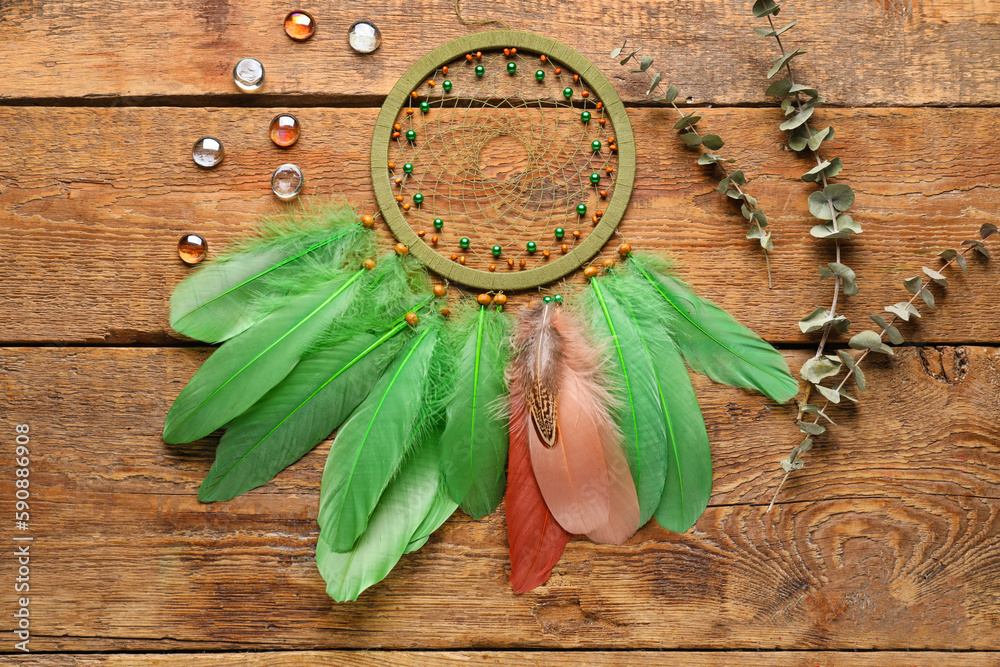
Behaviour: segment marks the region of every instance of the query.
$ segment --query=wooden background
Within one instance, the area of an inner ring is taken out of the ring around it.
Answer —
[[[573,540],[547,585],[518,597],[509,592],[503,511],[479,523],[458,515],[358,603],[338,605],[328,599],[314,563],[318,485],[328,442],[266,486],[228,503],[200,505],[195,491],[211,462],[214,440],[170,448],[159,437],[168,405],[210,351],[176,338],[167,322],[169,292],[189,271],[175,256],[175,242],[184,231],[201,232],[215,249],[283,205],[269,193],[268,174],[285,160],[303,167],[308,197],[342,192],[363,211],[374,210],[366,163],[370,134],[382,98],[410,63],[431,48],[473,30],[456,21],[451,0],[306,1],[320,26],[312,41],[295,44],[283,34],[284,3],[218,0],[0,1],[0,401],[0,653],[13,654],[13,427],[31,425],[31,656],[0,655],[0,662],[34,665],[230,664],[569,665],[1000,665],[1000,267],[974,262],[938,300],[940,308],[902,331],[914,344],[873,366],[861,405],[836,409],[837,424],[785,487],[773,512],[763,511],[782,472],[776,465],[797,440],[791,408],[696,378],[715,457],[715,491],[706,514],[683,536],[648,525],[621,548]],[[808,235],[806,159],[785,150],[779,112],[762,93],[773,44],[752,35],[751,0],[651,1],[465,0],[468,17],[507,19],[511,27],[556,36],[600,65],[628,103],[639,146],[637,187],[622,229],[635,246],[668,249],[686,279],[782,349],[796,369],[815,342],[794,324],[815,306],[828,305],[830,282],[818,282],[816,266],[831,260],[831,247]],[[845,244],[845,261],[858,271],[861,292],[843,306],[859,327],[883,305],[907,298],[900,281],[1000,215],[1000,5],[992,0],[791,0],[782,16],[802,20],[786,40],[811,52],[796,62],[799,78],[817,86],[832,104],[817,115],[838,129],[826,153],[842,156],[865,235]],[[766,289],[762,256],[745,241],[741,216],[714,192],[714,180],[673,135],[671,113],[645,105],[645,81],[629,75],[606,55],[626,34],[647,48],[691,103],[706,107],[703,131],[721,133],[774,225],[774,291]],[[358,57],[345,43],[348,24],[365,16],[380,24],[384,45],[373,56]],[[229,77],[234,61],[249,54],[265,63],[267,84],[256,94],[238,94]],[[303,121],[303,137],[287,152],[270,145],[266,129],[273,114],[288,110]],[[190,161],[191,144],[205,133],[223,139],[228,155],[220,168],[203,172]]]

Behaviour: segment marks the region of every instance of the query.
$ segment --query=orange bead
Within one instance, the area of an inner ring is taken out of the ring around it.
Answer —
[[[400,132],[396,131],[395,131],[391,133],[391,138],[394,139],[398,139],[400,136]]]
[[[398,123],[397,123],[393,125],[393,129],[396,131],[401,131],[401,125]]]
[[[519,263],[520,268],[525,268],[527,264],[526,260],[522,259]]]
[[[459,259],[459,255],[453,253],[451,256],[451,260],[454,261],[455,261]]]
[[[569,249],[569,246],[566,244],[562,244],[560,248],[562,253],[567,253]]]
[[[605,268],[610,268],[615,266],[615,260],[611,258],[607,258],[603,260],[602,265]]]
[[[595,214],[598,218],[602,218],[604,214],[605,213],[601,210],[597,210],[595,213]]]
[[[418,97],[418,93],[416,91],[412,91],[414,92],[411,92],[411,97],[415,99]]]
[[[550,252],[547,250],[543,250],[542,255],[546,258],[550,257]]]
[[[467,61],[472,61],[473,59],[473,58],[472,54],[466,54],[465,58],[466,58]]]
[[[602,118],[598,120],[598,123],[602,126],[606,125],[607,121],[606,119]]]
[[[426,233],[424,230],[419,230],[417,233],[418,237],[424,237]]]
[[[404,203],[402,208],[403,208],[404,211],[406,211],[410,210],[411,206],[409,203]]]
[[[593,278],[598,274],[599,270],[596,267],[590,266],[584,270],[584,275],[589,278]]]
[[[435,85],[435,84],[434,80],[429,80],[428,79],[427,84],[430,87],[434,87]]]
[[[369,215],[365,215],[361,217],[361,222],[364,227],[371,228],[374,224],[374,220],[373,216]]]
[[[599,217],[595,214],[593,214],[591,220],[592,218],[592,223],[596,225],[599,221]]]
[[[475,56],[477,60],[481,60],[482,56],[482,52],[480,51],[476,51]]]
[[[447,76],[449,69],[447,65],[446,65],[442,67],[442,74]]]
[[[443,285],[439,284],[435,284],[432,289],[433,293],[436,297],[442,297],[446,295],[447,291]]]
[[[412,108],[407,108],[405,112],[406,112],[407,115],[411,116],[414,114],[415,110]]]
[[[390,170],[394,170],[395,168],[395,166],[394,162],[388,162],[388,167]]]
[[[514,260],[512,259],[508,259],[507,262],[509,267],[513,267],[514,265]]]
[[[608,145],[610,146],[616,143],[615,137],[613,136],[611,136],[607,141]]]
[[[545,62],[547,61],[547,57],[545,54],[541,54],[540,57],[541,62]]]
[[[603,103],[599,101],[598,101],[595,106],[595,108],[599,110],[602,108],[603,108]]]
[[[488,306],[492,302],[492,298],[489,294],[483,293],[477,296],[477,303],[483,306]]]
[[[509,57],[511,54],[511,52],[509,48],[505,48],[503,49],[504,55]]]
[[[403,197],[402,195],[397,195],[395,198],[397,202],[402,202],[404,198]]]
[[[581,92],[581,97],[585,98],[589,97],[590,93],[590,92],[585,90]]]
[[[442,308],[440,311],[441,315],[445,317],[449,317],[451,313],[450,309],[446,307],[447,308]]]
[[[606,190],[603,190],[599,191],[599,194],[602,199],[606,199],[608,195],[608,193]]]
[[[408,312],[405,316],[405,320],[408,325],[412,326],[416,326],[419,320],[417,315],[412,312]]]
[[[375,261],[369,258],[364,261],[364,265],[365,269],[370,270],[374,269],[376,265]]]
[[[394,247],[395,252],[400,256],[408,254],[408,249],[405,245],[401,243],[397,243]]]
[[[562,70],[560,67],[556,67],[554,70],[554,74],[558,75],[561,74]]]
[[[578,230],[574,230],[573,232],[573,236],[576,238],[580,238],[581,236],[581,232]]]
[[[512,47],[510,51],[511,51],[511,55],[516,55],[517,53],[517,49]]]
[[[394,179],[394,183],[397,185],[401,185],[402,183],[402,179],[401,177],[397,177]]]
[[[496,265],[492,264],[490,266],[489,264],[488,270],[491,272],[495,272],[496,270]]]
[[[574,74],[573,77],[573,81],[575,82],[579,82],[579,78],[580,78],[578,74]]]
[[[618,251],[619,255],[623,257],[627,257],[631,252],[631,247],[628,243],[624,243],[619,246]]]
[[[433,245],[437,245],[438,241],[438,235],[437,237],[436,235],[431,237],[431,241]]]
[[[495,296],[493,300],[494,303],[499,306],[503,306],[507,304],[508,299],[506,295],[501,293]]]
[[[614,170],[612,166],[609,165],[605,167],[605,169],[606,173],[611,174],[613,171]]]
[[[466,259],[464,256],[460,256],[458,259],[459,264],[465,265],[466,261]]]

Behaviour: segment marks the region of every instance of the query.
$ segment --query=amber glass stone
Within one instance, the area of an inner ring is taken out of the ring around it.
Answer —
[[[316,22],[310,14],[304,11],[296,10],[291,12],[285,17],[284,24],[284,28],[287,35],[292,39],[296,41],[305,41],[312,37],[315,32],[316,26]]]
[[[283,147],[287,147],[292,145],[298,140],[300,129],[300,125],[296,117],[290,114],[279,114],[272,119],[269,132],[272,142],[278,146]]]
[[[203,237],[197,234],[190,233],[182,236],[178,243],[177,249],[180,259],[188,265],[193,265],[202,261],[207,253],[207,243]]]

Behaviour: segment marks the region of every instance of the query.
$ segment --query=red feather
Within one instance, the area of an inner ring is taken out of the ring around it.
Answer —
[[[506,511],[511,569],[510,581],[515,593],[522,593],[533,589],[547,581],[554,566],[560,558],[571,535],[557,523],[543,500],[531,467],[528,443],[527,408],[522,387],[511,385],[510,441],[506,503]]]

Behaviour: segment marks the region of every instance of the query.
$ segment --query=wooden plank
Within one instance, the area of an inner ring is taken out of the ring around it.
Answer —
[[[267,72],[262,92],[270,103],[299,99],[323,104],[359,97],[380,98],[419,55],[444,42],[483,28],[462,26],[453,15],[450,4],[425,0],[357,0],[346,13],[311,6],[320,28],[310,42],[296,43],[284,36],[282,22],[286,9],[259,0],[234,4],[218,0],[196,4],[124,1],[113,4],[91,1],[72,3],[5,2],[0,12],[5,34],[0,54],[8,69],[0,88],[0,99],[92,102],[120,96],[145,104],[158,97],[190,104],[196,96],[213,96],[237,104],[251,101],[234,87],[230,73],[237,60],[248,55],[261,59]],[[841,105],[980,105],[1000,102],[1000,90],[995,73],[1000,67],[1000,8],[985,0],[847,0],[836,3],[787,3],[778,24],[797,18],[801,24],[784,38],[788,48],[807,48],[810,54],[796,62],[801,79],[818,85],[826,98]],[[773,41],[754,36],[751,28],[765,24],[751,17],[747,4],[704,0],[687,3],[680,13],[670,5],[612,0],[600,3],[576,3],[569,12],[560,4],[516,0],[499,4],[489,0],[464,0],[461,11],[469,18],[506,20],[512,28],[558,36],[610,74],[629,101],[642,101],[646,90],[642,79],[626,73],[607,55],[627,35],[655,58],[680,85],[685,96],[718,104],[764,103],[765,75],[776,52]],[[358,56],[349,49],[345,35],[351,22],[373,17],[383,29],[383,47],[372,56]]]
[[[908,349],[868,373],[872,388],[859,407],[836,412],[837,427],[809,457],[808,467],[792,479],[774,511],[762,508],[780,473],[774,463],[795,439],[789,410],[748,394],[696,380],[713,446],[717,486],[709,509],[690,532],[674,536],[651,524],[621,548],[573,540],[546,587],[515,597],[507,586],[506,541],[502,511],[479,523],[458,515],[357,604],[334,605],[327,597],[313,561],[319,483],[327,442],[271,484],[225,504],[200,505],[194,491],[211,462],[213,439],[168,448],[158,434],[168,404],[205,356],[203,350],[191,348],[6,348],[2,354],[0,389],[8,399],[0,433],[12,433],[14,423],[31,424],[32,484],[32,648],[39,651],[136,651],[318,648],[431,648],[938,649],[996,649],[1000,520],[1000,404],[990,399],[1000,381],[1000,349],[971,348]],[[3,561],[0,580],[13,580],[12,561]],[[9,457],[14,444],[3,437],[0,456]],[[0,504],[0,513],[11,513],[9,493]],[[11,528],[3,524],[2,536],[9,544]]]
[[[1000,664],[1000,652],[976,652],[971,653],[884,651],[863,653],[808,651],[731,651],[709,652],[673,651],[580,651],[568,652],[546,651],[465,651],[445,652],[423,651],[297,651],[291,652],[241,653],[188,653],[182,658],[189,667],[212,667],[238,664],[247,667],[294,667],[302,664],[347,667],[378,667],[389,664],[399,667],[435,667],[497,665],[524,667],[557,667],[583,665],[595,667],[617,667],[624,664],[645,667],[683,665],[690,667],[734,667],[767,665],[771,667],[914,667],[920,665],[939,667],[994,667]],[[177,656],[168,654],[54,654],[13,658],[10,663],[25,667],[93,667],[169,666],[177,663]]]
[[[183,232],[196,231],[207,237],[213,251],[252,226],[257,215],[288,208],[271,195],[267,179],[277,165],[292,159],[306,172],[306,194],[317,200],[342,192],[363,211],[374,211],[367,160],[375,109],[295,109],[303,124],[303,139],[287,151],[271,146],[265,130],[274,110],[216,109],[84,109],[23,107],[0,109],[0,136],[10,157],[0,192],[0,244],[10,250],[0,268],[0,305],[13,316],[0,321],[0,341],[24,343],[55,342],[176,344],[167,323],[169,290],[190,271],[177,260],[174,244]],[[667,250],[676,260],[679,274],[768,339],[780,343],[807,343],[794,322],[817,306],[829,304],[831,283],[817,280],[817,267],[833,259],[830,243],[812,239],[806,197],[814,188],[798,179],[808,162],[782,149],[782,133],[775,128],[781,111],[770,109],[707,110],[703,129],[719,133],[731,143],[725,149],[754,180],[748,188],[771,218],[776,247],[772,257],[775,290],[767,291],[762,253],[743,238],[746,225],[737,210],[715,193],[712,172],[692,164],[692,156],[666,129],[671,116],[662,110],[635,109],[631,113],[639,144],[637,187],[621,230],[636,249]],[[861,293],[843,301],[843,312],[860,324],[883,306],[908,297],[900,283],[923,265],[938,266],[934,253],[973,235],[983,222],[998,222],[1000,207],[1000,143],[994,130],[1000,118],[998,109],[868,109],[823,111],[839,133],[828,154],[842,156],[847,166],[843,176],[859,195],[853,213],[867,230],[859,239],[845,243],[844,261],[858,271]],[[937,296],[942,309],[903,329],[908,338],[925,342],[994,344],[1000,327],[1000,300],[995,299],[996,271],[973,261],[969,277],[956,276],[947,295]],[[228,151],[225,161],[213,171],[200,170],[190,159],[191,144],[204,133],[222,138]]]

